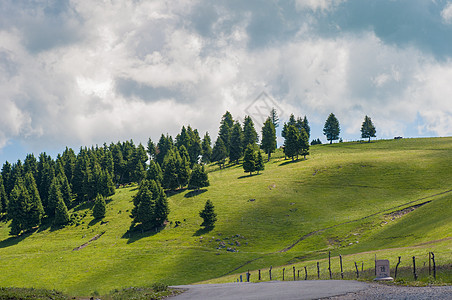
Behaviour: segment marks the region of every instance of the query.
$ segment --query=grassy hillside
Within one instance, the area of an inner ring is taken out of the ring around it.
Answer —
[[[169,196],[170,213],[168,226],[160,232],[128,233],[131,220],[129,216],[136,187],[119,189],[107,205],[107,215],[103,222],[94,222],[89,206],[75,208],[83,224],[54,231],[48,228],[24,237],[9,238],[7,224],[0,223],[0,281],[3,286],[15,286],[57,289],[73,295],[89,295],[95,291],[101,294],[127,286],[148,286],[160,280],[170,284],[185,284],[213,278],[236,272],[324,258],[328,251],[343,255],[381,249],[411,246],[452,237],[452,138],[435,138],[380,141],[371,143],[346,143],[311,147],[311,154],[306,161],[291,162],[283,159],[281,152],[276,153],[262,174],[248,177],[240,166],[232,166],[221,170],[211,165],[209,175],[211,186],[204,192],[197,194],[186,190]],[[201,219],[198,214],[208,198],[214,203],[218,218],[215,229],[210,232],[200,230]],[[425,252],[434,251],[436,247],[450,256],[451,239],[446,239],[439,243],[430,243]],[[408,213],[402,209],[429,201]],[[239,252],[227,252],[228,246]],[[72,250],[87,243],[82,249]],[[174,227],[177,220],[182,225]],[[94,236],[99,238],[88,243]],[[217,249],[222,244],[225,248]]]

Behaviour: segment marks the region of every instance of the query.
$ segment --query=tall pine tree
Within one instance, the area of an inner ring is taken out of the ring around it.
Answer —
[[[262,128],[262,134],[261,147],[268,156],[267,162],[268,160],[269,162],[272,153],[276,150],[276,144],[277,146],[276,137],[276,131],[273,123],[270,117],[268,117],[264,124]]]

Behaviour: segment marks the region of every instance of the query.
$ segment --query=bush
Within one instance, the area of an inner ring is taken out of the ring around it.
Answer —
[[[164,283],[154,283],[153,285],[152,283],[152,288],[154,292],[159,292],[166,291],[168,289],[168,285]]]

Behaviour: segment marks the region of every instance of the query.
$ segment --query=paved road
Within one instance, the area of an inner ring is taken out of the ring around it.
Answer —
[[[275,281],[256,283],[238,283],[216,284],[189,285],[173,286],[175,288],[189,289],[171,300],[202,299],[216,299],[220,300],[231,299],[261,300],[266,299],[315,299],[340,295],[348,293],[361,291],[367,288],[368,284],[362,282],[339,280],[315,280],[311,281],[299,281],[285,282]]]

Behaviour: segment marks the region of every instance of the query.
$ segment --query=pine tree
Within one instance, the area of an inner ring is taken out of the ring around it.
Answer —
[[[106,211],[106,203],[103,196],[99,194],[98,194],[95,199],[92,213],[95,219],[101,219],[105,217]]]
[[[18,235],[25,229],[25,225],[27,221],[28,205],[29,200],[29,196],[22,178],[18,178],[16,183],[10,194],[9,198],[9,202],[7,210],[8,218],[11,219],[10,228],[10,235]]]
[[[195,164],[192,171],[189,182],[188,187],[190,189],[194,189],[198,190],[201,188],[206,187],[210,185],[208,178],[208,175],[205,169],[204,165]]]
[[[287,127],[285,123],[286,133],[285,132],[284,150],[284,154],[288,157],[292,158],[293,161],[294,160],[294,156],[298,155],[299,144],[300,134],[298,130],[295,126],[296,125],[288,125]]]
[[[177,167],[178,168],[177,175],[177,180],[179,184],[180,187],[184,187],[187,184],[190,177],[190,173],[191,173],[189,156],[187,151],[183,145],[182,145],[180,149],[180,159],[179,156],[178,158],[179,154],[178,152],[175,153],[178,164]]]
[[[24,227],[25,230],[29,230],[40,225],[42,219],[44,215],[44,210],[34,177],[32,171],[29,171],[25,176],[24,184],[28,192],[29,196],[27,204],[27,218]]]
[[[61,187],[57,178],[54,178],[50,187],[49,192],[47,203],[44,208],[47,216],[50,218],[54,217],[56,207],[60,198],[62,199]]]
[[[331,145],[334,139],[335,140],[339,139],[340,129],[339,123],[337,119],[333,113],[331,113],[328,117],[325,123],[323,130],[324,135],[325,135],[330,142]]]
[[[298,154],[303,155],[305,160],[306,160],[306,155],[309,155],[309,146],[310,148],[309,142],[309,138],[304,128],[302,128],[299,136],[298,145]]]
[[[258,175],[259,173],[259,171],[263,171],[265,167],[264,164],[261,152],[259,151],[257,151],[256,164],[255,168],[257,172]]]
[[[251,176],[252,172],[256,171],[256,157],[254,149],[254,147],[250,144],[246,147],[244,155],[243,166],[244,172],[249,172]]]
[[[58,190],[57,197],[57,201],[54,213],[54,224],[57,226],[63,226],[68,224],[70,220],[70,217],[66,206],[64,202],[60,192]]]
[[[202,162],[205,163],[210,163],[212,158],[212,157],[211,139],[208,132],[206,132],[202,141]]]
[[[232,161],[236,161],[237,164],[239,160],[242,157],[243,153],[243,134],[242,129],[240,125],[240,123],[236,122],[233,127],[232,130],[231,134],[230,143],[229,160]]]
[[[148,167],[147,174],[147,179],[150,180],[154,180],[154,181],[162,183],[163,177],[162,171],[158,163],[157,163],[153,160],[151,160]]]
[[[270,113],[271,122],[273,123],[275,129],[278,128],[279,124],[279,120],[276,109],[273,107]]]
[[[218,137],[221,138],[226,148],[226,158],[229,154],[230,146],[230,140],[232,128],[234,124],[234,121],[232,115],[227,110],[226,112],[222,117],[222,119],[220,123],[220,127]]]
[[[245,116],[243,128],[243,137],[244,135],[243,142],[244,148],[245,148],[250,144],[254,146],[255,146],[258,141],[258,135],[254,127],[254,124],[250,116]]]
[[[3,182],[6,194],[9,196],[11,192],[14,187],[14,182],[12,186],[9,185],[10,181],[9,179],[11,175],[11,168],[12,168],[11,164],[7,161],[3,164],[1,173],[3,180]]]
[[[167,200],[166,195],[163,190],[163,189],[159,183],[154,182],[155,188],[153,194],[154,205],[153,218],[153,227],[155,228],[159,228],[163,226],[165,222],[170,211],[169,208]]]
[[[2,175],[0,173],[0,213],[5,213],[7,212],[8,202],[8,197],[5,190],[4,186],[3,179]]]
[[[376,130],[374,125],[372,122],[371,118],[366,115],[363,123],[361,129],[361,136],[362,138],[366,138],[370,139],[368,140],[369,144],[370,142],[371,137],[376,137]]]
[[[270,117],[268,117],[264,124],[262,128],[262,134],[261,147],[268,156],[268,161],[270,160],[271,154],[275,151],[277,143],[276,140],[276,131],[273,123]]]
[[[150,137],[148,140],[147,147],[147,152],[151,160],[154,160],[156,157],[157,152],[156,151],[156,146],[153,141],[152,141]]]
[[[165,157],[170,150],[174,147],[173,142],[171,137],[167,135],[166,137],[162,134],[159,141],[157,145],[157,149],[156,160],[161,166],[163,166],[163,162]]]
[[[222,138],[218,137],[213,148],[212,153],[212,161],[214,162],[218,162],[221,170],[222,164],[224,167],[226,156],[227,158],[228,153],[225,145]]]
[[[211,201],[207,200],[205,204],[204,209],[199,212],[200,217],[203,219],[203,223],[199,226],[202,226],[206,228],[213,228],[216,221],[217,221],[217,217],[215,212],[214,211],[214,207]]]
[[[162,182],[165,189],[169,189],[174,190],[179,187],[178,174],[181,163],[175,153],[174,150],[169,150],[169,151],[165,157],[163,164],[163,182]]]

